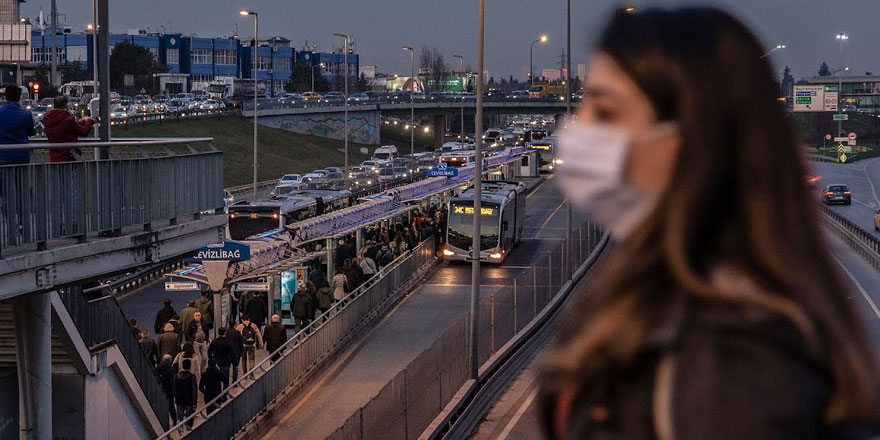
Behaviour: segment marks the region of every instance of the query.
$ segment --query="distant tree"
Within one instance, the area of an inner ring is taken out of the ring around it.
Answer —
[[[494,87],[496,85],[495,82],[494,76],[490,76],[488,83],[490,87]]]
[[[426,45],[422,47],[419,59],[419,65],[422,75],[425,79],[423,86],[424,92],[436,92],[444,90],[443,78],[450,75],[451,70],[445,59],[443,53],[436,47],[429,47]]]
[[[152,75],[169,71],[168,67],[159,63],[156,57],[145,47],[123,41],[115,45],[109,59],[110,77],[110,87],[114,90],[127,93],[134,92],[144,89],[151,93],[157,92],[156,83]],[[134,82],[132,87],[125,87],[125,75],[134,75]]]
[[[780,85],[780,95],[786,97],[791,96],[793,88],[794,82],[795,82],[790,70],[789,66],[786,66],[783,72],[783,76]]]
[[[41,66],[36,69],[34,76],[34,82],[39,83],[40,87],[39,94],[40,98],[49,97],[55,97],[58,93],[57,89],[52,85],[50,84],[49,77],[49,70],[45,66]]]
[[[62,73],[62,84],[74,81],[84,81],[92,79],[92,75],[77,62],[69,62],[62,65],[59,69]]]
[[[821,64],[818,72],[818,76],[831,76],[831,71],[827,63],[826,62],[822,62],[822,64]]]
[[[354,86],[354,90],[358,92],[363,92],[371,90],[371,83],[369,79],[367,79],[366,75],[362,73],[358,79],[358,82]]]
[[[310,91],[312,86],[312,70],[314,70],[315,91],[323,92],[329,90],[330,86],[327,80],[308,62],[299,61],[294,64],[294,67],[290,77],[291,81],[285,85],[285,90],[289,92],[301,92]]]

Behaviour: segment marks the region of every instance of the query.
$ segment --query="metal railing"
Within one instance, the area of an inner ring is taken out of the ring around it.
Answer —
[[[303,99],[288,100],[281,98],[260,98],[257,104],[258,110],[290,109],[305,109],[336,108],[344,106],[346,100],[339,99],[301,100]],[[509,97],[505,95],[492,95],[484,98],[484,102],[490,102],[520,104],[536,103],[564,105],[565,101],[557,96],[525,97]],[[473,107],[475,103],[475,96],[463,99],[459,96],[426,96],[418,97],[412,101],[415,105],[420,106],[443,103],[459,105],[463,104],[467,107]],[[368,99],[349,99],[349,106],[404,105],[410,105],[410,98],[402,99],[381,96]],[[254,107],[253,100],[243,102],[242,111],[252,112]],[[573,99],[573,103],[579,103],[580,99]]]
[[[159,379],[142,350],[137,339],[133,334],[130,324],[116,300],[112,295],[89,300],[78,286],[58,290],[59,295],[87,346],[93,346],[109,342],[115,342],[124,357],[163,428],[167,429],[169,422],[169,399]]]
[[[181,438],[177,430],[184,430],[187,423],[194,423],[193,428],[184,434],[188,439],[205,439],[230,438],[261,412],[287,388],[295,385],[319,365],[320,361],[337,349],[360,328],[379,316],[397,300],[422,273],[432,266],[435,261],[433,239],[428,239],[408,253],[399,257],[333,306],[233,383],[214,399],[206,403],[191,415],[167,431],[158,439]]]
[[[0,146],[0,150],[36,150],[31,163],[0,166],[0,249],[30,243],[37,243],[39,249],[45,248],[47,241],[55,238],[78,237],[83,238],[89,233],[113,232],[132,225],[148,225],[157,220],[175,220],[179,217],[223,208],[222,171],[222,153],[211,146],[211,138],[146,139],[107,142],[39,143]],[[86,160],[91,151],[85,151],[83,160],[47,164],[44,150],[50,149],[78,149],[111,148],[110,159]]]
[[[465,314],[387,384],[366,404],[348,418],[329,436],[327,440],[417,439],[469,378],[470,369],[469,316]],[[478,362],[483,365],[541,313],[567,282],[565,275],[567,246],[562,244],[539,261],[523,271],[504,286],[497,288],[486,298],[480,302],[478,337]],[[576,266],[586,261],[602,239],[602,232],[595,224],[587,223],[573,231],[571,254]]]
[[[836,234],[855,251],[864,258],[877,269],[880,270],[880,238],[859,226],[836,211],[825,205],[821,205],[821,212]]]

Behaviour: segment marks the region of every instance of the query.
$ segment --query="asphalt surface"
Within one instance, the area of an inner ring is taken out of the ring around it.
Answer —
[[[843,164],[828,162],[810,162],[815,174],[822,177],[815,189],[817,198],[821,197],[821,193],[826,185],[839,184],[848,185],[851,191],[852,205],[833,205],[832,208],[863,228],[880,237],[880,232],[875,231],[873,221],[874,214],[880,207],[880,158],[871,158],[866,160]]]
[[[284,411],[279,411],[258,423],[268,423],[275,426],[262,438],[267,439],[322,439],[329,435],[360,407],[366,404],[378,391],[419,354],[426,349],[448,328],[459,320],[468,311],[471,279],[470,266],[466,264],[444,264],[356,345],[344,354],[292,400],[292,405]],[[565,212],[562,197],[552,178],[534,189],[527,200],[525,239],[515,248],[501,266],[487,267],[482,272],[482,286],[481,295],[485,297],[542,258],[565,237]],[[576,215],[572,223],[577,225],[585,220]]]

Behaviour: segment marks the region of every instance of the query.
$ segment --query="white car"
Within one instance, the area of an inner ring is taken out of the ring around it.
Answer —
[[[284,174],[279,180],[279,185],[281,184],[285,184],[298,183],[301,181],[302,177],[300,174]]]
[[[316,187],[320,187],[327,184],[324,174],[316,173],[308,173],[303,175],[301,180],[303,185],[310,187],[313,185]]]
[[[121,106],[116,106],[111,109],[110,116],[111,120],[119,120],[117,121],[127,120],[129,116],[129,112],[125,107]]]
[[[220,109],[221,105],[218,101],[214,100],[208,100],[203,102],[200,106],[201,111],[202,110],[209,111],[215,111]]]
[[[376,173],[377,172],[378,172],[379,163],[375,161],[371,160],[367,160],[367,161],[362,162],[361,167],[368,171]]]

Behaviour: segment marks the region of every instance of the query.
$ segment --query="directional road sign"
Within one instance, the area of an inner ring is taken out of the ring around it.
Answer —
[[[446,163],[442,162],[435,167],[427,171],[427,177],[454,177],[458,176],[458,169],[454,167],[448,167]]]

